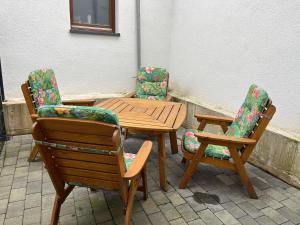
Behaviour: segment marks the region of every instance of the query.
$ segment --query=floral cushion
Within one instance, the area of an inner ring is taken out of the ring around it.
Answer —
[[[195,135],[195,133],[203,133],[203,131],[199,131],[195,129],[187,129],[183,137],[183,145],[185,150],[191,153],[195,153],[199,148],[200,147],[200,143]],[[229,159],[230,157],[230,153],[228,148],[224,146],[212,145],[208,145],[205,151],[205,155],[211,157],[213,157],[223,159]]]
[[[124,153],[124,156],[126,168],[127,170],[131,165],[136,156],[135,154],[131,153]]]
[[[165,100],[166,96],[162,96],[158,95],[157,96],[151,95],[139,95],[138,97],[141,99],[155,100],[159,100],[160,101]]]
[[[114,112],[108,109],[100,108],[100,107],[78,106],[66,106],[60,105],[56,106],[52,105],[46,105],[44,106],[39,108],[38,111],[38,115],[41,117],[52,117],[73,118],[87,120],[99,121],[114,124],[119,126],[119,122],[118,118]]]
[[[168,81],[169,77],[169,74],[166,69],[154,67],[142,67],[138,72],[137,76],[137,80],[144,81],[153,82],[157,82]]]
[[[248,137],[251,133],[255,127],[260,117],[268,103],[269,97],[266,91],[254,84],[250,86],[250,87],[245,100],[238,112],[237,115],[226,133],[227,136],[246,137]]]
[[[138,98],[147,99],[157,100],[161,100],[165,99],[167,95],[168,83],[169,76],[168,72],[164,69],[160,68],[146,67],[144,67],[139,70],[137,77],[136,91],[136,95]]]
[[[36,108],[39,108],[40,106],[47,105],[58,105],[62,104],[62,103],[55,76],[53,70],[51,69],[44,69],[42,70],[38,70],[31,72],[28,78],[31,89],[32,94],[35,101]]]

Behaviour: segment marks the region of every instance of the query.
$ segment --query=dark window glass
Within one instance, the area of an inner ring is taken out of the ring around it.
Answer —
[[[115,10],[114,6],[115,4],[114,0],[70,0],[71,29],[90,30],[105,32],[115,32]]]

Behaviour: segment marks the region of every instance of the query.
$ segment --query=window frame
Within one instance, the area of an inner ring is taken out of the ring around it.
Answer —
[[[108,25],[99,25],[93,24],[75,23],[74,20],[74,12],[73,1],[75,0],[69,0],[70,14],[70,28],[71,26],[70,32],[75,33],[82,33],[107,34],[116,34],[115,27],[116,27],[115,16],[116,18],[115,11],[115,0],[109,0],[109,18],[110,24]]]

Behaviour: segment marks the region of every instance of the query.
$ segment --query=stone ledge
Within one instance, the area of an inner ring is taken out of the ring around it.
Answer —
[[[6,131],[9,136],[29,134],[31,133],[31,128],[32,124],[30,116],[27,107],[23,98],[15,98],[13,99],[9,99],[5,102],[3,104],[3,109],[5,121]],[[124,96],[125,92],[124,94],[100,94],[78,95],[77,96],[71,95],[67,95],[63,96],[64,101],[65,100],[69,100],[76,99],[76,100],[83,99],[94,99],[98,102],[108,98],[120,97]]]

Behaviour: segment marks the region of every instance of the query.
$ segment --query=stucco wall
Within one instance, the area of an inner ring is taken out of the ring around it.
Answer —
[[[37,68],[50,67],[55,70],[60,89],[62,95],[88,94],[95,93],[118,93],[128,91],[134,89],[134,79],[132,78],[136,72],[136,31],[135,0],[117,0],[118,4],[117,9],[117,28],[121,35],[120,37],[103,36],[79,34],[73,34],[69,33],[70,22],[69,21],[69,1],[65,0],[56,0],[46,1],[28,0],[24,1],[12,0],[1,0],[0,13],[0,54],[2,61],[3,76],[6,96],[8,98],[23,97],[20,88],[21,83],[25,80],[29,72]]]
[[[170,0],[141,0],[142,65],[161,66],[170,70],[170,87],[177,90],[187,96],[192,96],[202,101],[234,112],[238,109],[250,84],[255,83],[264,87],[269,92],[278,110],[270,124],[300,133],[300,0],[283,1],[279,0],[248,0],[244,1],[234,0],[223,1],[219,0],[188,1]],[[0,54],[2,62],[6,96],[9,98],[22,97],[20,85],[30,71],[40,67],[52,67],[56,72],[62,96],[101,93],[120,93],[132,90],[134,86],[134,76],[136,72],[136,35],[135,0],[117,1],[117,27],[122,37],[115,37],[75,34],[69,34],[69,1],[55,0],[46,2],[34,0],[21,1],[13,0],[2,0],[0,10]]]
[[[296,0],[283,1],[279,0],[248,0],[244,1],[234,0],[217,0],[187,1],[173,0],[174,7],[172,23],[170,58],[171,87],[181,92],[186,96],[193,96],[204,102],[224,108],[231,111],[236,111],[240,105],[250,84],[255,83],[265,88],[269,93],[277,107],[277,111],[271,124],[300,133],[300,25],[300,1]]]
[[[171,31],[172,18],[173,6],[173,0],[141,0],[141,52],[142,59],[141,62],[142,66],[154,66],[158,67],[169,68],[169,62]]]

